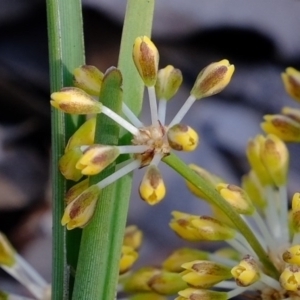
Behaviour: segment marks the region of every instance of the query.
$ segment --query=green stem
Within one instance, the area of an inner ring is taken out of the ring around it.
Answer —
[[[204,194],[209,198],[211,203],[212,203],[222,210],[246,239],[249,243],[270,275],[275,278],[279,277],[278,271],[270,260],[267,253],[266,253],[253,233],[247,225],[242,219],[223,198],[216,190],[211,188],[203,178],[198,175],[191,169],[179,158],[174,154],[172,154],[164,158],[163,161],[180,174],[184,178],[194,185]]]
[[[84,229],[82,239],[73,296],[73,300],[85,299],[94,300],[115,300],[118,278],[119,264],[121,249],[126,222],[130,196],[132,179],[129,174],[121,179],[116,183],[109,186],[103,190],[97,205],[96,211],[90,224]],[[132,58],[132,49],[133,43],[136,37],[142,35],[146,35],[150,36],[151,30],[154,7],[154,0],[129,0],[128,2],[123,30],[119,62],[119,67],[123,76],[123,99],[136,113],[140,113],[144,86],[135,68]],[[114,133],[112,127],[106,129],[97,121],[96,142],[100,141],[105,144],[111,144],[115,141],[116,133]],[[107,176],[109,172],[114,172],[112,167],[106,173],[92,179],[92,183],[98,182],[103,175]],[[108,97],[108,103],[103,103],[108,106],[114,104],[113,98]],[[101,101],[106,102],[105,97],[101,92]],[[122,143],[128,139],[128,135],[121,139]],[[109,106],[114,110],[116,107]]]
[[[83,34],[81,8],[81,0],[47,0],[47,9],[49,48],[50,79],[51,91],[57,91],[63,87],[72,85],[72,72],[75,67],[84,63]],[[52,298],[57,300],[68,299],[69,281],[69,277],[66,247],[66,233],[65,228],[61,226],[60,222],[64,209],[64,196],[66,189],[66,182],[58,170],[58,162],[63,153],[68,138],[78,126],[81,120],[77,117],[66,116],[61,112],[53,108],[51,112],[52,136],[52,176],[53,198],[53,261],[52,268],[53,272],[52,279]]]

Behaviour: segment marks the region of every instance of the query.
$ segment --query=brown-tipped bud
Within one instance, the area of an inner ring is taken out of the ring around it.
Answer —
[[[81,179],[83,175],[80,170],[77,169],[76,166],[77,163],[82,156],[82,152],[79,147],[74,147],[65,153],[59,160],[59,169],[62,174],[66,179],[76,181],[76,182]]]
[[[101,71],[94,66],[88,65],[84,65],[77,68],[75,69],[73,73],[74,77],[73,78],[73,82],[74,86],[83,90],[87,93],[94,96],[99,96],[103,79],[104,75]]]
[[[138,254],[132,247],[123,245],[122,248],[121,253],[121,257],[119,265],[119,274],[123,274],[129,270],[137,259],[138,258]]]
[[[143,233],[142,232],[138,227],[134,225],[130,225],[125,228],[125,232],[123,241],[123,245],[132,247],[135,250],[140,248],[142,241],[143,237]]]
[[[210,185],[211,185],[213,189],[218,183],[224,182],[224,180],[217,176],[198,166],[194,164],[190,164],[189,166],[195,173],[201,177]],[[207,201],[209,201],[209,200],[202,192],[202,191],[197,188],[192,184],[188,181],[186,181],[187,186],[192,193],[198,197],[203,199]]]
[[[8,240],[4,234],[0,232],[0,265],[11,267],[15,264],[15,251],[13,247]]]
[[[249,196],[251,200],[257,208],[262,209],[266,208],[267,203],[265,198],[264,197],[263,187],[262,186],[254,171],[252,169],[249,173],[242,176],[242,187],[246,192]]]
[[[209,288],[222,281],[228,279],[232,278],[230,268],[221,264],[215,262],[202,260],[189,262],[182,265],[182,267],[187,270],[181,274],[183,274],[182,279],[190,285],[194,287],[201,288],[205,288],[203,289]]]
[[[162,176],[160,170],[154,165],[149,165],[139,187],[139,191],[141,198],[149,204],[154,205],[160,202],[165,196],[166,190]]]
[[[231,273],[233,277],[234,277],[237,284],[237,285],[245,287],[250,285],[256,282],[260,279],[260,271],[257,263],[252,256],[248,255],[242,259],[238,265],[232,268]]]
[[[199,137],[196,131],[191,128],[191,127],[184,124],[177,124],[168,129],[167,134],[168,141],[171,148],[178,151],[194,151],[198,145],[199,141]]]
[[[101,192],[100,188],[95,185],[93,185],[83,192],[71,202],[66,206],[61,222],[62,226],[67,225],[67,229],[70,230],[78,227],[82,227],[86,226],[91,219],[94,213],[97,201]]]
[[[182,248],[175,250],[163,263],[163,268],[168,271],[173,272],[179,272],[183,271],[182,264],[186,263],[190,261],[199,260],[207,260],[209,256],[209,253],[207,252],[189,248]]]
[[[293,230],[298,233],[300,232],[300,193],[295,193],[293,196],[292,200],[292,204],[291,221]]]
[[[183,79],[181,71],[179,69],[175,69],[173,66],[169,65],[164,68],[159,70],[157,79],[155,87],[156,94],[158,99],[162,99],[169,100],[176,94],[181,84]]]
[[[71,137],[69,140],[67,145],[65,149],[65,153],[74,148],[79,146],[86,145],[92,145],[94,142],[95,133],[96,121],[96,117],[92,117],[94,118],[91,118],[81,125]]]
[[[261,126],[264,131],[265,132],[269,134],[273,134],[277,136],[281,139],[286,142],[300,142],[300,122],[298,122],[287,116],[283,115],[265,115],[264,118],[265,122],[261,123]]]
[[[177,211],[173,211],[172,214],[174,218],[169,223],[170,227],[181,237],[189,241],[199,241],[208,240],[212,241],[232,239],[236,234],[235,230],[213,218],[206,216],[199,216],[182,213]]]
[[[295,245],[291,247],[283,253],[282,257],[285,262],[292,264],[294,264],[300,267],[300,245]]]
[[[254,139],[250,139],[247,146],[246,152],[248,160],[253,171],[254,171],[260,182],[263,186],[271,185],[275,184],[274,183],[269,173],[264,165],[263,165],[261,157],[261,150],[262,146],[265,141],[265,139],[262,135],[258,135]]]
[[[65,195],[65,202],[66,206],[71,202],[76,199],[79,195],[87,189],[88,189],[89,185],[89,180],[88,178],[86,179],[81,181],[70,188]]]
[[[284,85],[285,88],[287,93],[295,100],[300,102],[300,72],[297,70],[291,67],[290,67],[286,69],[286,72],[281,74]]]
[[[229,61],[224,59],[218,62],[212,63],[205,68],[200,72],[190,93],[192,95],[197,99],[200,99],[206,97],[211,96],[220,92],[228,85],[230,81],[234,71],[234,65],[230,65]]]
[[[83,153],[82,157],[77,161],[76,168],[80,170],[82,174],[87,175],[94,175],[99,173],[103,170],[114,161],[118,157],[120,153],[119,149],[115,146],[110,146],[102,145],[94,145],[87,148]]]
[[[283,107],[281,111],[283,115],[284,115],[297,122],[298,123],[300,123],[300,109],[297,109],[289,107]]]
[[[279,280],[280,283],[283,288],[284,289],[288,291],[297,292],[300,290],[300,267],[299,267],[295,265],[288,265],[281,274]]]
[[[175,300],[228,300],[227,293],[203,289],[188,288],[184,290],[179,292],[179,298],[178,296]]]
[[[276,185],[279,186],[285,185],[287,181],[287,175],[289,163],[289,152],[284,142],[276,136],[271,134],[266,137],[265,141],[262,145],[261,150],[261,159],[266,169]]]
[[[133,59],[136,67],[144,83],[147,87],[154,86],[156,82],[158,72],[159,54],[157,49],[153,42],[146,36],[136,37],[133,48]]]
[[[82,90],[74,87],[67,87],[62,89],[58,92],[51,93],[51,99],[50,104],[54,107],[66,113],[73,114],[87,114],[100,113],[102,109],[102,104],[94,99]]]
[[[152,267],[144,267],[132,273],[129,277],[124,280],[124,284],[123,287],[125,292],[134,293],[136,293],[151,292],[151,288],[148,285],[148,281],[154,276],[160,273],[160,269]]]
[[[219,183],[216,188],[217,190],[220,194],[234,209],[237,213],[242,214],[251,215],[255,212],[255,208],[246,192],[244,190],[237,186],[232,184],[229,184]]]
[[[187,284],[182,278],[181,274],[164,271],[159,272],[161,273],[155,275],[148,281],[148,285],[151,289],[153,291],[159,294],[166,295],[172,295],[178,293],[179,291],[188,287]]]

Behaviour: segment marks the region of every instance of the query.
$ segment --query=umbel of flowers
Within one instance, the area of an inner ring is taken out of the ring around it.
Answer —
[[[137,294],[130,299],[168,299],[164,295],[171,295],[177,288],[178,296],[176,300],[230,299],[237,296],[249,299],[280,300],[300,300],[300,192],[295,193],[291,200],[291,209],[289,210],[287,191],[289,158],[289,153],[283,139],[288,140],[299,141],[299,135],[294,128],[272,121],[282,115],[264,117],[266,122],[262,123],[262,127],[266,132],[267,136],[259,135],[249,141],[247,146],[246,153],[251,169],[248,174],[243,176],[241,187],[227,183],[221,178],[194,164],[189,167],[201,177],[223,197],[248,225],[258,240],[270,260],[271,264],[268,269],[258,257],[254,249],[250,246],[248,237],[241,234],[228,217],[212,205],[213,217],[196,215],[176,211],[172,213],[173,217],[170,223],[171,229],[180,237],[191,242],[210,241],[224,241],[228,245],[212,253],[190,248],[183,248],[175,250],[163,263],[161,268],[142,268],[131,275],[124,284],[124,291]],[[300,102],[300,72],[289,67],[282,77],[286,89],[293,98]],[[187,186],[193,194],[211,204],[209,198],[201,191],[187,181]],[[283,117],[290,121],[294,120],[300,124],[298,119],[294,116],[300,113],[295,109],[287,108],[291,113]]]
[[[130,172],[138,168],[147,167],[139,188],[141,198],[151,205],[157,204],[165,197],[166,189],[162,175],[158,166],[163,157],[167,156],[172,149],[179,151],[193,151],[197,146],[199,142],[198,134],[189,126],[180,122],[196,100],[213,95],[223,90],[230,81],[234,68],[226,59],[211,64],[202,70],[198,76],[188,98],[169,124],[165,125],[165,119],[167,103],[176,93],[182,82],[182,73],[170,65],[162,69],[158,70],[159,53],[152,41],[146,36],[136,38],[133,48],[133,61],[147,89],[149,98],[151,118],[151,125],[146,125],[136,117],[126,104],[122,102],[122,112],[124,117],[117,114],[93,97],[99,95],[105,76],[96,68],[92,66],[82,66],[74,71],[74,87],[67,87],[51,94],[51,106],[70,114],[96,114],[103,113],[115,121],[132,135],[131,145],[114,146],[94,144],[95,126],[95,117],[90,118],[73,135],[66,146],[65,153],[60,160],[59,167],[66,179],[78,181],[84,176],[95,175],[102,171],[123,154],[132,156],[123,166],[117,166],[117,171],[94,185],[89,186],[87,178],[81,181],[70,189],[66,195],[66,206],[61,225],[66,225],[68,229],[85,226],[93,215],[97,201],[103,188]]]

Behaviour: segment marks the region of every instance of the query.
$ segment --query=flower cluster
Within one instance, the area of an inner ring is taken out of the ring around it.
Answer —
[[[51,300],[51,286],[39,275],[35,269],[18,254],[16,252],[3,233],[0,232],[0,267],[9,274],[13,277],[25,287],[28,288],[27,289],[34,298],[29,298],[13,294],[0,291],[0,299],[7,300],[31,300],[35,299],[40,300]]]
[[[265,136],[259,135],[249,141],[247,146],[246,153],[251,169],[242,179],[241,187],[227,183],[221,178],[194,164],[189,167],[207,182],[207,185],[216,190],[251,230],[264,254],[259,254],[258,247],[253,247],[248,235],[242,235],[241,232],[223,212],[213,205],[205,193],[189,182],[187,186],[194,195],[208,202],[212,209],[213,217],[194,215],[177,211],[172,212],[173,217],[169,224],[172,230],[180,237],[191,242],[210,241],[220,241],[227,242],[227,246],[212,253],[188,248],[182,248],[174,251],[163,263],[161,268],[143,268],[132,274],[124,284],[124,290],[139,295],[130,299],[168,299],[163,296],[178,293],[176,300],[229,299],[238,296],[249,298],[268,300],[300,300],[300,193],[295,193],[292,198],[291,207],[289,211],[287,190],[289,159],[289,153],[285,141],[299,141],[300,136],[294,128],[287,126],[276,126],[277,122],[267,121],[278,119],[281,115],[265,116],[266,123],[262,124],[263,129],[269,134]],[[289,94],[297,100],[300,101],[300,72],[288,67],[287,72],[283,74],[283,82]],[[295,109],[286,109],[292,113],[281,117],[293,122],[300,124],[295,115],[300,114]]]
[[[158,70],[159,53],[152,41],[146,36],[136,38],[133,49],[133,60],[137,70],[147,89],[149,98],[151,117],[151,125],[146,125],[137,118],[125,103],[122,103],[122,112],[125,118],[117,114],[93,97],[99,96],[105,77],[98,69],[92,66],[82,66],[74,71],[74,87],[67,87],[51,95],[51,106],[70,114],[96,114],[103,113],[115,121],[132,135],[131,145],[118,146],[94,144],[95,126],[96,119],[93,117],[84,123],[72,136],[59,163],[60,170],[66,179],[79,181],[84,175],[88,176],[97,174],[102,171],[117,159],[121,154],[132,155],[126,163],[116,167],[117,171],[94,185],[90,186],[87,179],[82,180],[70,189],[66,195],[66,208],[62,220],[62,225],[66,225],[68,229],[85,226],[91,218],[102,189],[126,174],[138,168],[147,167],[139,188],[141,198],[151,205],[157,204],[165,197],[166,189],[162,175],[158,167],[159,162],[173,149],[179,151],[192,151],[197,147],[199,140],[197,133],[189,126],[180,122],[195,101],[215,94],[223,90],[230,81],[234,68],[226,59],[211,64],[200,72],[191,91],[189,96],[170,124],[166,125],[165,120],[167,102],[175,95],[182,82],[182,74],[179,70],[170,65],[162,69]]]

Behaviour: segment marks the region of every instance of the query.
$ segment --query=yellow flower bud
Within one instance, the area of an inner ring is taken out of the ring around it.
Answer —
[[[161,271],[161,272],[153,276],[147,283],[150,288],[155,292],[159,294],[166,295],[172,295],[178,293],[179,291],[188,287],[185,281],[182,279],[181,274],[177,273],[173,273],[165,271]]]
[[[137,294],[129,298],[129,300],[167,300],[168,298],[164,296],[156,294],[157,293],[152,293],[148,292],[150,293],[145,293]]]
[[[66,206],[61,222],[62,226],[67,225],[67,229],[70,230],[78,227],[82,227],[86,226],[91,219],[94,213],[97,201],[99,197],[101,190],[95,185],[93,185],[83,192],[71,202]]]
[[[168,129],[167,134],[168,141],[171,148],[178,151],[191,151],[195,150],[198,145],[199,141],[199,138],[197,132],[191,128],[191,127],[184,124],[177,124]]]
[[[15,264],[15,251],[13,247],[8,240],[4,234],[0,232],[0,265],[11,267]]]
[[[83,90],[87,93],[94,96],[99,96],[103,78],[104,74],[99,70],[95,67],[90,65],[84,65],[77,68],[75,69],[73,73],[74,77],[73,80],[74,86]]]
[[[289,153],[287,148],[284,142],[275,135],[270,134],[266,138],[261,148],[261,159],[264,165],[274,182],[278,186],[285,185],[287,180],[287,176],[289,161]]]
[[[265,115],[264,118],[265,122],[261,123],[261,126],[264,131],[269,134],[273,134],[277,136],[281,139],[286,142],[300,142],[300,122],[298,122],[287,116],[283,115]]]
[[[295,232],[299,233],[300,231],[300,193],[296,193],[293,195],[292,202],[292,209],[291,218],[292,228],[293,228]]]
[[[281,274],[279,280],[279,281],[281,285],[285,290],[290,291],[296,292],[300,290],[300,269],[298,266],[294,265],[289,265],[291,266],[287,266]]]
[[[76,168],[80,170],[82,174],[87,175],[94,175],[99,173],[103,170],[114,161],[119,156],[120,152],[118,148],[119,147],[102,145],[96,144],[98,145],[93,145],[87,148],[83,153],[82,157],[77,161]]]
[[[250,139],[247,146],[246,152],[248,160],[253,171],[254,171],[260,182],[263,186],[269,185],[273,185],[273,181],[269,173],[265,167],[262,162],[261,155],[261,150],[262,146],[265,141],[265,139],[262,135],[258,135],[254,139]]]
[[[81,179],[83,175],[80,170],[77,169],[76,166],[77,163],[82,156],[82,152],[79,147],[74,147],[68,151],[60,158],[59,163],[59,169],[62,174],[66,179],[70,180],[77,181]]]
[[[228,279],[232,278],[231,271],[230,273],[230,268],[221,264],[215,262],[202,260],[198,260],[189,262],[182,265],[182,267],[187,270],[181,274],[183,274],[182,279],[194,287],[201,288],[205,288],[203,289],[209,288],[222,281]]]
[[[255,173],[252,169],[249,173],[242,176],[242,187],[246,192],[249,196],[251,200],[257,208],[263,209],[266,207],[267,203],[264,197],[263,187],[262,187],[260,182]]]
[[[172,272],[179,272],[183,271],[182,264],[190,261],[199,260],[207,260],[209,256],[209,253],[207,252],[189,248],[181,248],[176,250],[164,261],[162,265],[165,270]]]
[[[221,183],[219,182],[224,182],[221,178],[213,174],[212,174],[206,170],[194,164],[190,164],[189,167],[196,173],[201,177],[209,184],[214,188],[216,184]],[[209,201],[209,199],[203,194],[201,190],[197,188],[192,184],[188,181],[186,181],[187,186],[192,193],[198,197],[203,199],[207,201]]]
[[[184,290],[179,292],[179,297],[178,297],[174,300],[227,300],[227,293],[203,289],[188,288]]]
[[[156,94],[158,99],[162,99],[169,100],[176,94],[183,80],[181,71],[179,69],[175,69],[173,66],[169,65],[164,68],[159,70],[157,79],[155,87]]]
[[[255,262],[254,258],[249,255],[247,255],[242,259],[238,265],[232,268],[231,273],[235,280],[238,286],[242,286],[245,287],[250,285],[254,283],[260,279],[260,275],[259,268],[256,261]]]
[[[222,61],[212,63],[205,68],[200,72],[190,93],[192,95],[197,99],[200,99],[206,97],[211,96],[220,92],[228,85],[230,81],[234,71],[234,65],[230,65],[228,60],[223,59]]]
[[[181,237],[189,241],[199,241],[208,240],[212,241],[232,239],[235,235],[235,230],[213,218],[206,216],[199,216],[182,213],[177,211],[172,211],[173,218],[169,224],[172,229]]]
[[[62,88],[59,92],[55,92],[51,94],[51,99],[50,104],[54,107],[66,113],[73,114],[85,114],[100,113],[102,109],[102,104],[94,99],[82,90],[74,87],[65,87],[67,88]]]
[[[164,198],[166,191],[166,190],[160,170],[154,165],[149,165],[139,187],[139,191],[141,198],[149,204],[154,205],[158,203]]]
[[[132,266],[137,259],[138,258],[138,254],[132,247],[123,245],[122,248],[121,253],[121,257],[119,265],[119,274],[122,274],[128,271]]]
[[[70,188],[65,195],[65,201],[66,205],[67,205],[74,200],[83,192],[87,189],[88,189],[89,185],[89,180],[88,178],[86,179],[81,181]]]
[[[138,229],[138,227],[134,225],[130,225],[125,228],[125,232],[123,241],[123,245],[132,247],[134,250],[139,249],[140,246],[142,242],[143,236],[143,235],[142,231]]]
[[[224,199],[235,209],[237,213],[242,214],[251,215],[255,212],[255,208],[247,194],[244,190],[237,186],[232,184],[227,184],[221,183],[216,186],[217,190]]]
[[[91,118],[81,125],[71,137],[69,140],[67,145],[65,149],[65,153],[71,149],[78,146],[87,145],[92,145],[94,142],[95,133],[96,121],[96,117],[92,117],[94,118]]]
[[[125,279],[123,288],[125,292],[134,293],[136,293],[151,292],[151,288],[148,286],[148,282],[152,277],[161,272],[158,268],[150,267],[145,267],[138,270],[133,273],[128,277]]]
[[[292,264],[294,264],[300,267],[300,245],[295,245],[291,247],[283,253],[282,257],[285,262]]]
[[[153,42],[146,36],[136,37],[133,48],[133,59],[136,67],[144,83],[147,87],[154,86],[156,82],[158,72],[159,54],[157,49]]]
[[[282,76],[283,83],[287,93],[294,99],[297,101],[300,101],[300,72],[297,70],[291,67],[290,67],[286,69],[286,72],[281,74]]]

